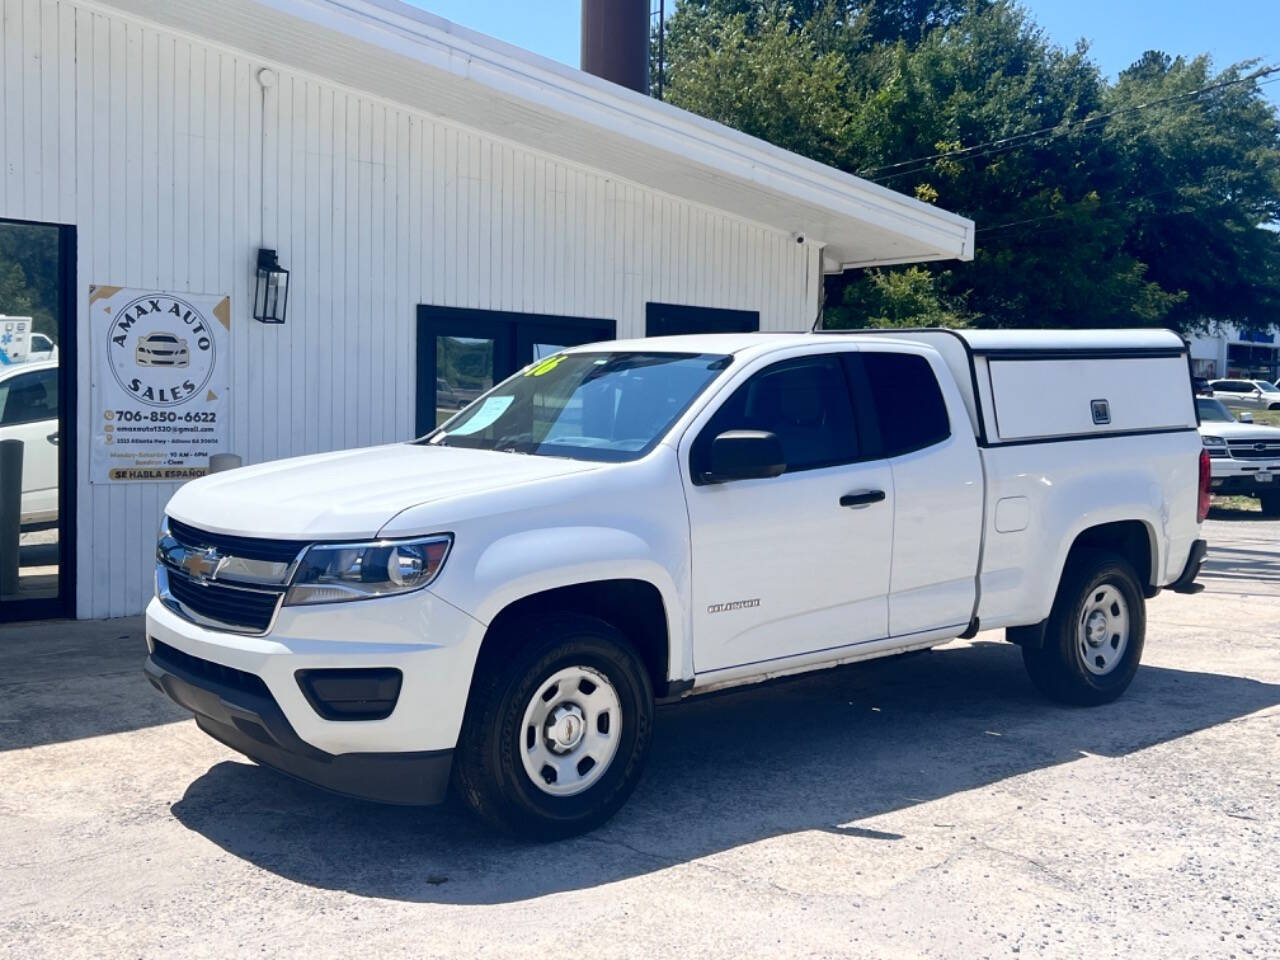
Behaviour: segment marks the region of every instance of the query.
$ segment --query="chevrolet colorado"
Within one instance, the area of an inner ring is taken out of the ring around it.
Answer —
[[[418,441],[259,464],[191,481],[171,498],[158,545],[157,594],[147,610],[148,676],[215,738],[263,764],[342,793],[388,802],[437,803],[450,785],[488,822],[530,837],[555,838],[588,830],[611,816],[633,791],[651,745],[655,702],[843,663],[928,648],[982,629],[1006,628],[1037,687],[1054,700],[1086,706],[1114,700],[1132,681],[1144,646],[1144,601],[1164,587],[1191,593],[1206,548],[1198,530],[1208,507],[1209,463],[1198,433],[1185,344],[1171,333],[1143,331],[950,332],[932,330],[885,334],[703,335],[602,343],[566,350],[524,368]]]

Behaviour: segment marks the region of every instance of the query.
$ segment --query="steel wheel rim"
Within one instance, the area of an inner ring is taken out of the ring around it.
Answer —
[[[527,705],[519,733],[518,747],[525,772],[536,788],[552,796],[565,797],[582,793],[596,783],[608,769],[617,752],[622,728],[622,708],[617,692],[608,678],[595,669],[580,665],[561,669],[540,683]]]
[[[1077,626],[1077,651],[1085,668],[1095,676],[1103,676],[1113,671],[1123,659],[1128,646],[1131,620],[1128,604],[1122,592],[1114,585],[1107,583],[1093,587],[1086,598]]]

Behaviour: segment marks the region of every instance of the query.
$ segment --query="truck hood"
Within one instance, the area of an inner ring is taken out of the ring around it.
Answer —
[[[600,469],[603,464],[556,458],[404,443],[274,461],[208,476],[188,483],[175,494],[165,509],[169,516],[210,532],[275,539],[371,538],[398,513],[421,504]]]
[[[1274,442],[1280,439],[1280,428],[1257,424],[1233,422],[1211,421],[1200,424],[1199,431],[1202,436],[1214,436],[1232,440],[1254,440],[1264,442]]]

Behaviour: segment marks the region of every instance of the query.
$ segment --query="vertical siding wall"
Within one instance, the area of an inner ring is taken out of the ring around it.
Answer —
[[[75,224],[78,229],[76,321],[79,339],[78,615],[86,618],[140,612],[151,593],[155,528],[173,488],[165,485],[89,486],[91,342],[88,327],[88,285],[96,283],[232,295],[232,449],[250,462],[409,438],[413,434],[415,309],[417,303],[614,318],[620,336],[642,336],[646,300],[759,310],[763,329],[808,329],[815,301],[806,281],[819,252],[782,234],[380,101],[80,4],[50,0],[1,0],[0,73],[4,84],[0,125],[0,216]],[[276,247],[292,275],[288,322],[283,328],[259,325],[249,316],[254,257],[259,246]],[[276,84],[265,91],[256,78],[264,65],[276,70]]]

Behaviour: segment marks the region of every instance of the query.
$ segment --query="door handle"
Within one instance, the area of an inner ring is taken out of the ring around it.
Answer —
[[[841,496],[839,502],[841,507],[860,507],[885,500],[887,494],[882,490],[868,490],[848,494]]]
[[[58,430],[46,436],[47,441],[54,445],[58,445],[60,440],[59,434]]]

